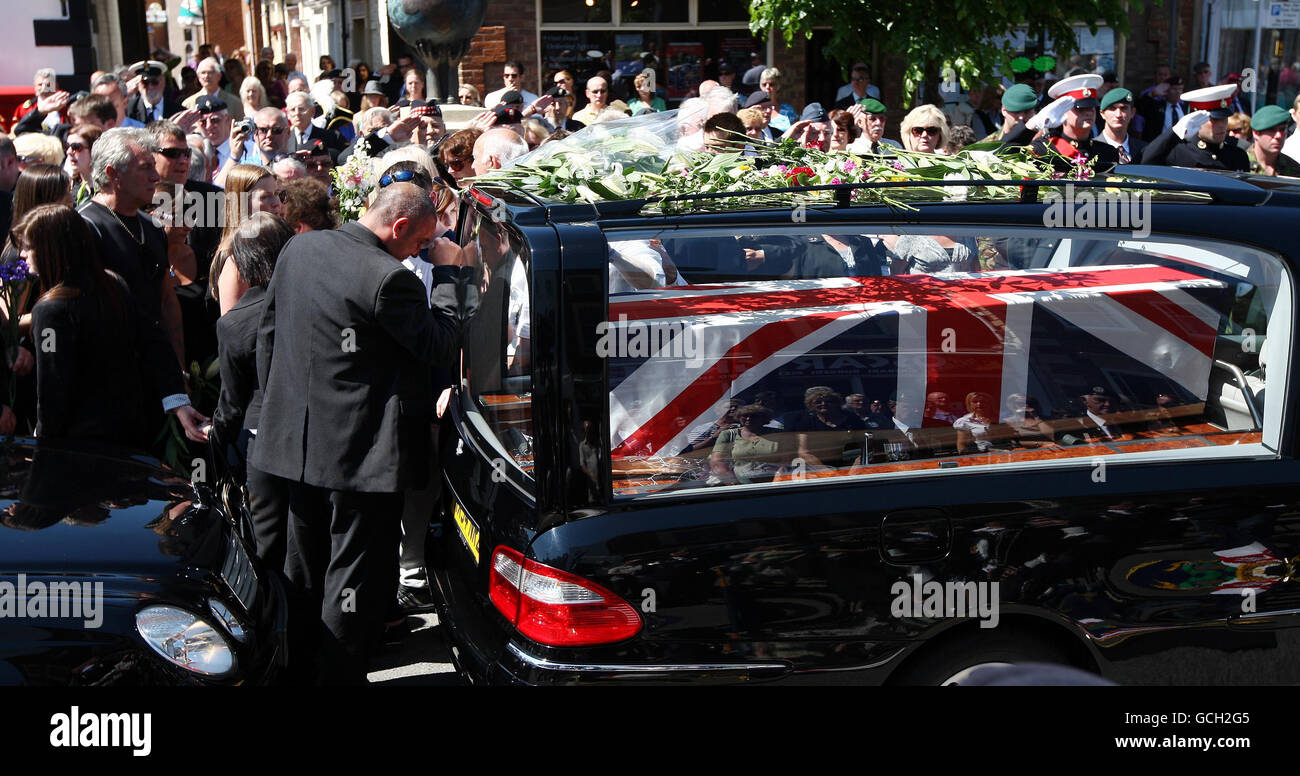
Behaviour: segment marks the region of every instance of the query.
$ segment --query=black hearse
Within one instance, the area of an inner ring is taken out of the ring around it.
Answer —
[[[263,569],[252,553],[251,525],[228,516],[210,490],[170,473],[154,459],[109,446],[45,440],[5,439],[0,440],[0,685],[108,686],[171,685],[208,686],[271,682],[279,675],[285,655],[282,646],[287,614],[284,591],[276,575]]]
[[[475,188],[462,198],[460,241],[484,270],[481,303],[469,316],[460,382],[444,422],[442,457],[448,493],[432,563],[456,667],[471,683],[576,684],[619,682],[957,683],[977,665],[1042,661],[1073,665],[1122,683],[1294,682],[1300,589],[1294,579],[1300,544],[1300,471],[1296,443],[1296,241],[1300,185],[1281,179],[1132,166],[1117,171],[1148,181],[1121,191],[1149,198],[1149,223],[1099,227],[1097,218],[1061,222],[1044,196],[1066,183],[1043,181],[1008,201],[937,201],[905,209],[855,203],[848,195],[793,215],[788,207],[727,210],[724,195],[698,196],[673,215],[642,201],[555,205],[506,188]],[[1099,193],[1110,183],[1084,182],[1074,191]]]

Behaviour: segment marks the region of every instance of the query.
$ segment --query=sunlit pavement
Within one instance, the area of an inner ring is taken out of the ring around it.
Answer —
[[[371,684],[395,686],[459,686],[446,646],[437,629],[438,619],[434,613],[413,615],[409,619],[412,629],[398,640],[385,646],[374,658],[368,679]]]

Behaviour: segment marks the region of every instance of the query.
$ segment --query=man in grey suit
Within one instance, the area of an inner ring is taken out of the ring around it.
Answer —
[[[310,232],[294,237],[282,250],[269,286],[258,336],[258,376],[263,389],[262,413],[251,465],[289,482],[289,534],[285,572],[300,602],[298,625],[291,622],[290,659],[300,673],[305,662],[318,657],[322,683],[364,683],[368,653],[397,590],[397,562],[404,489],[423,486],[428,472],[428,431],[434,405],[430,364],[453,362],[459,351],[457,288],[473,305],[473,289],[458,246],[445,239],[434,240],[438,219],[427,192],[405,182],[384,187],[363,218],[335,230]],[[429,255],[435,265],[432,310],[422,282],[400,262],[432,242]],[[314,633],[317,615],[323,628]]]

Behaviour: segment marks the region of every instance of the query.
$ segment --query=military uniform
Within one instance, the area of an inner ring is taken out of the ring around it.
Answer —
[[[1238,146],[1235,138],[1229,137],[1220,145],[1196,136],[1181,141],[1172,129],[1164,132],[1147,146],[1142,157],[1142,163],[1160,165],[1244,172],[1250,170],[1250,161],[1245,151]]]
[[[1246,152],[1250,163],[1250,172],[1258,174],[1269,174],[1253,152],[1267,142],[1278,142],[1278,133],[1284,135],[1291,122],[1290,113],[1279,106],[1268,105],[1260,108],[1251,119],[1251,128],[1256,145]],[[1300,162],[1283,153],[1279,152],[1273,166],[1273,175],[1293,177],[1300,177]]]
[[[1174,127],[1163,132],[1149,143],[1142,156],[1142,163],[1205,169],[1247,172],[1250,168],[1250,159],[1234,138],[1229,136],[1220,144],[1195,135],[1180,139]],[[1182,95],[1191,112],[1181,121],[1186,122],[1196,111],[1207,111],[1212,119],[1227,119],[1231,114],[1231,99],[1237,88],[1235,84],[1225,84],[1190,91]]]
[[[1035,109],[1039,101],[1039,96],[1028,84],[1015,84],[1002,95],[1001,104],[1006,111],[1013,113]],[[1036,132],[1026,128],[1024,122],[1016,122],[1012,124],[1004,125],[1002,133],[996,138],[1002,142],[1004,146],[1025,146],[1030,145]]]
[[[1274,174],[1278,176],[1284,176],[1300,178],[1300,164],[1287,155],[1279,153],[1278,157],[1274,164]],[[1256,174],[1267,174],[1262,164],[1251,151],[1245,151],[1250,165],[1249,171]]]
[[[1036,155],[1048,157],[1054,168],[1059,172],[1071,173],[1079,167],[1074,160],[1082,154],[1086,161],[1096,160],[1092,168],[1095,174],[1107,172],[1120,162],[1119,154],[1114,146],[1095,138],[1080,140],[1065,137],[1059,128],[1050,131],[1048,136],[1040,138],[1032,143],[1031,147]]]
[[[1086,163],[1091,162],[1093,173],[1105,173],[1119,163],[1119,156],[1114,147],[1090,136],[1080,139],[1066,136],[1063,125],[1053,128],[1032,143],[1031,148],[1036,155],[1048,158],[1058,172],[1069,174],[1080,169],[1079,156]],[[1048,127],[1053,122],[1068,122],[1070,116],[1075,115],[1074,122],[1082,122],[1087,114],[1079,111],[1091,111],[1095,123],[1099,89],[1103,82],[1101,76],[1096,74],[1082,74],[1062,79],[1052,86],[1048,93],[1056,107],[1043,110],[1039,117],[1069,108],[1064,114],[1039,118]]]

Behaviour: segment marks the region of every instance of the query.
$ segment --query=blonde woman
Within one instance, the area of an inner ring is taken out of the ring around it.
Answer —
[[[782,84],[782,75],[777,67],[768,67],[761,72],[760,81],[760,90],[768,94],[772,104],[779,107],[779,115],[785,118],[785,122],[771,121],[771,126],[780,132],[785,132],[791,124],[799,120],[799,115],[790,104],[781,102],[779,98],[779,91]],[[784,122],[784,126],[779,125]]]
[[[901,132],[904,148],[910,151],[923,153],[946,154],[946,148],[950,139],[946,115],[936,106],[927,104],[919,106],[908,113],[901,124]]]
[[[281,187],[271,171],[261,166],[240,164],[232,168],[225,178],[226,204],[226,221],[222,237],[210,267],[211,292],[223,315],[233,307],[249,286],[240,276],[234,263],[227,261],[230,242],[241,225],[254,213],[263,212],[281,215]]]
[[[655,95],[656,86],[655,71],[650,68],[645,68],[634,78],[634,85],[637,96],[628,101],[628,109],[635,115],[646,108],[653,112],[661,112],[666,110],[666,103],[662,98]]]
[[[244,79],[240,87],[239,93],[243,106],[244,116],[252,116],[259,110],[270,105],[266,89],[255,76],[249,76]]]

